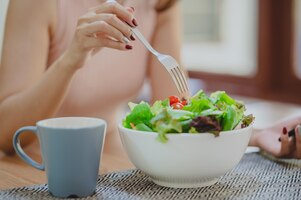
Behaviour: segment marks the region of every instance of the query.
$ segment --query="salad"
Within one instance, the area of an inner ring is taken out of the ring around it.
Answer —
[[[238,127],[246,127],[250,125],[255,118],[251,115],[245,115],[244,113],[246,109],[243,103],[232,98],[223,91],[217,91],[208,96],[201,90],[188,99],[181,99],[176,96],[171,96],[167,99],[154,102],[152,106],[146,102],[143,101],[138,104],[130,102],[129,104],[130,112],[122,122],[123,126],[127,128],[142,131],[155,132],[159,133],[157,139],[162,142],[167,142],[168,139],[167,134],[187,133],[192,134],[205,133],[211,133],[218,136],[221,131],[225,131],[232,130]]]

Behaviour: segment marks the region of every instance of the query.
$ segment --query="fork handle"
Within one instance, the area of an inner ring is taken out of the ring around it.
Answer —
[[[144,45],[150,52],[156,56],[160,55],[159,54],[149,43],[137,28],[131,28],[132,31],[137,37]]]

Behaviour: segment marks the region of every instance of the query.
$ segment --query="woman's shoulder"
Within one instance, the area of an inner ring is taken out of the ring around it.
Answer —
[[[21,24],[24,26],[30,26],[30,25],[38,27],[39,25],[43,26],[44,25],[49,28],[54,28],[56,19],[55,17],[56,15],[56,1],[40,0],[41,1],[31,0],[22,1],[16,0],[10,0],[7,12],[7,23],[8,25],[12,24],[13,26],[14,22],[16,22],[20,25]]]
[[[8,14],[12,11],[14,15],[21,16],[27,18],[32,18],[37,17],[37,14],[42,20],[48,19],[49,21],[49,17],[55,15],[57,2],[56,1],[40,0],[42,1],[30,0],[22,1],[14,0],[10,0],[9,3],[8,10]]]

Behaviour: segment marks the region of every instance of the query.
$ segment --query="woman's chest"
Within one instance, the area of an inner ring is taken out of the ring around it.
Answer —
[[[100,52],[89,60],[88,63],[75,74],[72,80],[63,105],[72,105],[73,110],[82,110],[83,108],[86,110],[92,109],[96,107],[101,107],[99,105],[113,106],[123,101],[130,99],[138,93],[147,75],[147,66],[148,54],[142,50],[138,51],[132,50],[132,52],[118,52],[114,50],[105,49],[101,52]]]

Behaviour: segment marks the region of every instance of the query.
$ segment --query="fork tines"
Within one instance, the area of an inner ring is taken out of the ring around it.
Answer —
[[[175,82],[177,89],[181,95],[182,94],[185,93],[189,91],[187,81],[185,76],[183,72],[178,65],[177,67],[171,68],[170,71],[172,77],[174,82]]]

